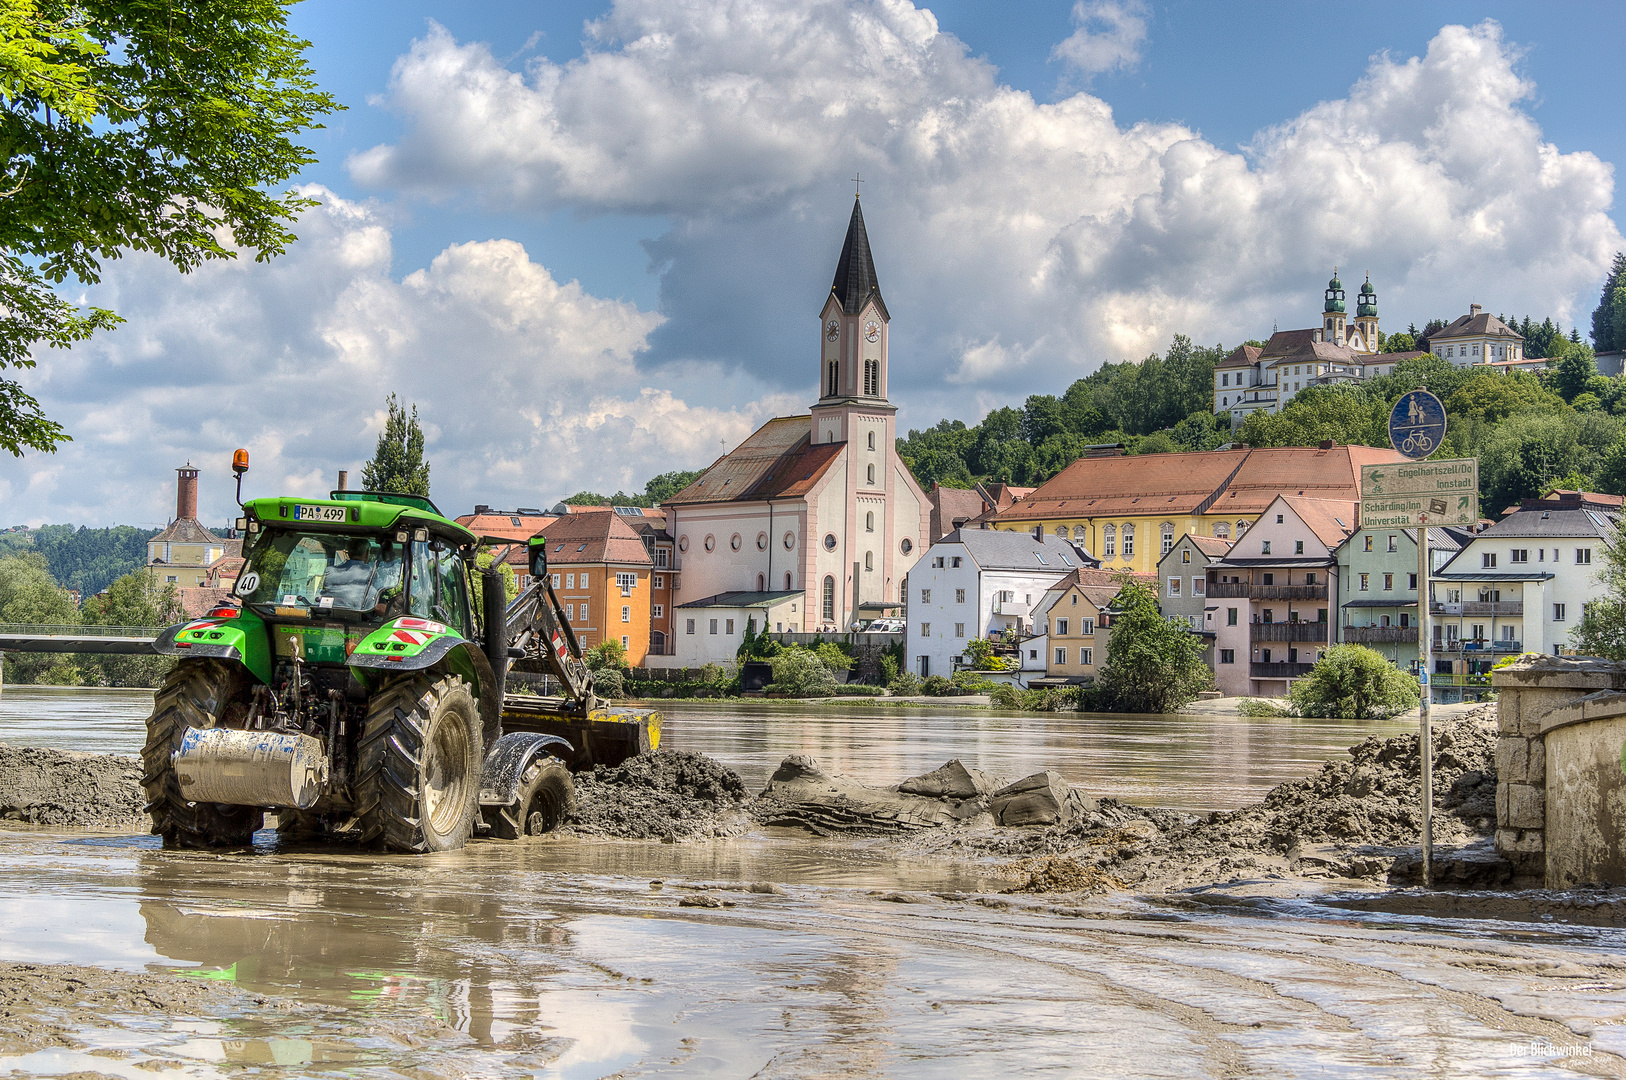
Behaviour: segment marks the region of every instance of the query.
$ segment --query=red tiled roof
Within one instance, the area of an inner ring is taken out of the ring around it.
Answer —
[[[1329,550],[1336,548],[1355,531],[1359,507],[1358,501],[1350,501],[1282,496],[1282,500],[1297,514]]]
[[[547,531],[547,558],[550,565],[601,564],[650,566],[653,562],[635,531],[612,510],[600,509],[596,511],[562,516]]]
[[[1261,347],[1248,345],[1244,345],[1239,347],[1217,365],[1215,369],[1245,367],[1252,366],[1259,358],[1262,351]]]
[[[203,616],[212,608],[220,604],[230,602],[231,590],[225,587],[179,587],[177,591],[177,600],[184,615],[189,618],[197,618]]]
[[[811,416],[796,416],[771,419],[728,454],[714,462],[699,479],[665,502],[666,507],[692,504],[758,500],[807,494],[846,447],[844,443],[811,444]]]
[[[1228,553],[1232,544],[1232,540],[1193,534],[1189,534],[1187,538],[1191,540],[1204,554],[1222,556]]]
[[[206,528],[195,518],[184,518],[173,521],[162,531],[150,539],[147,543],[162,542],[193,544],[217,544],[222,538]]]
[[[522,541],[548,529],[559,517],[552,515],[487,513],[462,515],[456,518],[456,522],[478,535],[501,537]],[[517,517],[522,524],[515,526],[512,520]]]

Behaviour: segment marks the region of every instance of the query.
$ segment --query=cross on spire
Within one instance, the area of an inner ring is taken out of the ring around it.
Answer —
[[[861,173],[855,172],[854,182],[855,184],[855,199],[859,197],[859,190],[858,185],[864,182],[861,178]]]

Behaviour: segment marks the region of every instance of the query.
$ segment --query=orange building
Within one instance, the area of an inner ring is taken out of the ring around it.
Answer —
[[[642,666],[650,647],[654,561],[637,531],[614,509],[598,509],[564,515],[546,528],[547,554],[553,587],[584,650],[608,640],[619,640],[625,649],[629,666]]]

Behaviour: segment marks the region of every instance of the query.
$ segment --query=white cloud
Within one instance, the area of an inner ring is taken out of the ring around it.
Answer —
[[[560,283],[512,240],[453,245],[401,280],[390,276],[390,225],[379,208],[311,189],[323,203],[300,222],[301,240],[277,261],[213,264],[185,277],[141,255],[116,262],[91,299],[117,308],[128,324],[69,353],[46,353],[28,385],[75,437],[57,455],[26,457],[0,485],[10,521],[163,522],[173,507],[173,469],[188,460],[202,467],[204,514],[213,522],[231,515],[230,452],[248,446],[253,464],[245,491],[318,495],[346,468],[356,481],[383,425],[382,399],[390,391],[417,405],[424,425],[435,498],[454,513],[478,501],[507,506],[547,504],[583,486],[636,487],[656,473],[709,461],[716,437],[738,442],[764,414],[767,402],[730,408],[721,394],[698,406],[640,382],[634,359],[662,318],[628,303],[591,296],[575,282]]]
[[[1088,76],[1137,66],[1141,58],[1141,49],[1147,37],[1146,6],[1141,2],[1110,0],[1078,0],[1072,8],[1072,19],[1077,28],[1074,33],[1054,47],[1051,57],[1061,60],[1071,68]]]
[[[788,390],[812,384],[807,371],[783,358],[805,351],[845,218],[842,177],[864,170],[866,215],[893,321],[893,386],[910,422],[931,422],[967,399],[944,388],[944,372],[1009,395],[1058,390],[1104,360],[1142,357],[1179,332],[1226,343],[1316,321],[1322,284],[1336,263],[1349,281],[1370,270],[1388,327],[1464,312],[1470,299],[1494,309],[1578,321],[1622,236],[1610,217],[1613,169],[1586,151],[1560,152],[1520,106],[1533,92],[1496,23],[1443,27],[1420,57],[1377,56],[1346,98],[1317,105],[1258,135],[1245,152],[1224,151],[1177,123],[1119,124],[1104,101],[1083,92],[1047,105],[999,83],[994,70],[904,0],[736,0],[727,4],[624,0],[590,28],[586,53],[564,65],[539,58],[519,72],[504,67],[485,49],[433,28],[395,67],[388,101],[408,122],[404,140],[357,155],[351,167],[359,182],[431,197],[580,212],[670,215],[671,230],[651,247],[662,275],[663,325],[640,365],[712,357]],[[1081,4],[1081,32],[1057,48],[1082,69],[1132,63],[1145,36],[1139,7]],[[751,332],[730,337],[715,331],[728,318]],[[1000,352],[966,353],[966,343],[997,342]]]

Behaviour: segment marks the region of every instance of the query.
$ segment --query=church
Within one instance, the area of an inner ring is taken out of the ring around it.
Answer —
[[[931,504],[896,451],[896,408],[888,399],[890,317],[881,293],[861,207],[856,197],[833,282],[818,319],[817,376],[820,396],[808,414],[773,418],[663,505],[674,547],[670,656],[648,660],[684,667],[733,662],[748,622],[760,632],[846,631],[858,622],[901,612],[904,577],[927,545]]]

